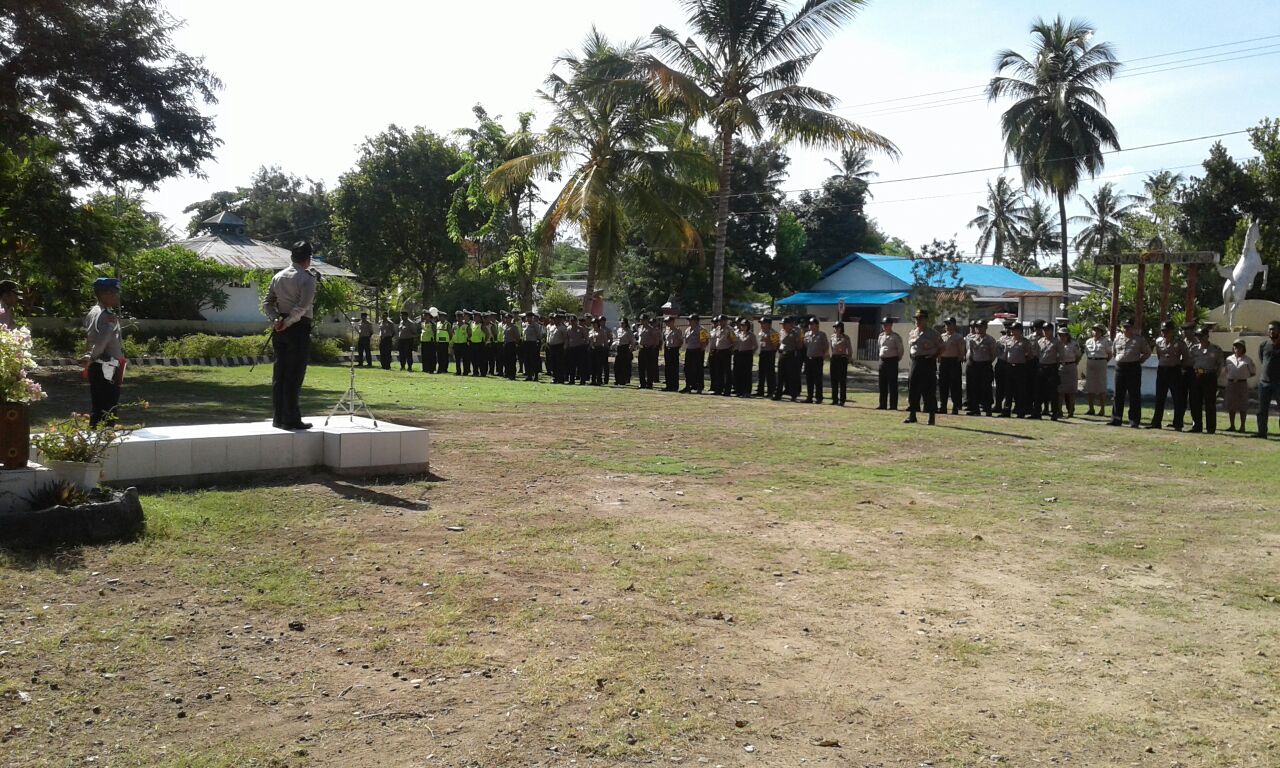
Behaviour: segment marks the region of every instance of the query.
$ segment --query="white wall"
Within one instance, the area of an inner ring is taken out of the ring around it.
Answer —
[[[223,286],[229,297],[226,308],[221,311],[206,309],[203,313],[207,320],[214,323],[246,323],[265,324],[268,320],[261,310],[261,302],[258,286],[254,283],[246,287],[230,286]]]
[[[807,290],[812,291],[860,290],[869,291],[894,290],[905,290],[910,288],[909,284],[903,282],[863,260],[858,260],[835,273],[822,279]]]

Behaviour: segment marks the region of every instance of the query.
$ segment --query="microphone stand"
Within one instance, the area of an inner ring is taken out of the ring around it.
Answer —
[[[356,388],[356,373],[355,369],[356,349],[353,343],[349,348],[349,384],[347,390],[333,407],[325,420],[324,425],[328,426],[330,419],[337,415],[347,415],[354,424],[354,416],[363,414],[373,422],[373,426],[377,429],[378,423],[376,417]],[[348,316],[348,321],[353,333],[353,338],[359,338],[359,319]]]

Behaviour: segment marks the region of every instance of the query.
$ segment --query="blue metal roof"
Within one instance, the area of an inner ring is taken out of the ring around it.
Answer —
[[[935,287],[954,288],[962,285],[983,286],[1021,291],[1044,291],[1042,287],[1005,267],[964,262],[958,262],[958,281],[946,280]],[[909,284],[913,283],[912,264],[916,260],[883,255],[854,253],[829,267],[822,273],[825,278],[861,259],[897,279]]]
[[[837,305],[842,299],[847,306],[864,305],[878,306],[893,303],[909,295],[908,291],[816,291],[799,293],[776,302],[780,305]]]

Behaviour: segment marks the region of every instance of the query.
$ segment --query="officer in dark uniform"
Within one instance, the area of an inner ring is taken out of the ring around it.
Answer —
[[[306,240],[295,243],[291,250],[291,264],[273,277],[262,306],[265,315],[273,320],[272,342],[275,353],[272,388],[273,394],[273,426],[284,429],[302,430],[309,429],[311,425],[302,421],[299,399],[306,372],[310,347],[313,305],[318,283],[317,278],[311,271],[312,246]]]
[[[118,279],[101,277],[94,281],[93,288],[97,302],[85,318],[87,351],[80,361],[86,372],[90,387],[91,407],[90,425],[95,427],[102,422],[113,422],[119,401],[124,371],[124,357],[119,319],[117,312],[120,305],[120,283]]]

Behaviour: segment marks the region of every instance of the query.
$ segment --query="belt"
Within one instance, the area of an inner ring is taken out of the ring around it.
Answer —
[[[1214,369],[1210,369],[1196,368],[1194,370],[1197,375],[1211,374],[1215,374],[1218,372]],[[1227,381],[1247,381],[1247,379],[1242,379],[1230,380]]]
[[[911,359],[919,361],[932,361],[936,359],[935,357],[931,356],[916,356]]]
[[[893,357],[881,357],[880,360],[883,361],[897,361],[901,359],[901,356],[895,356]]]

